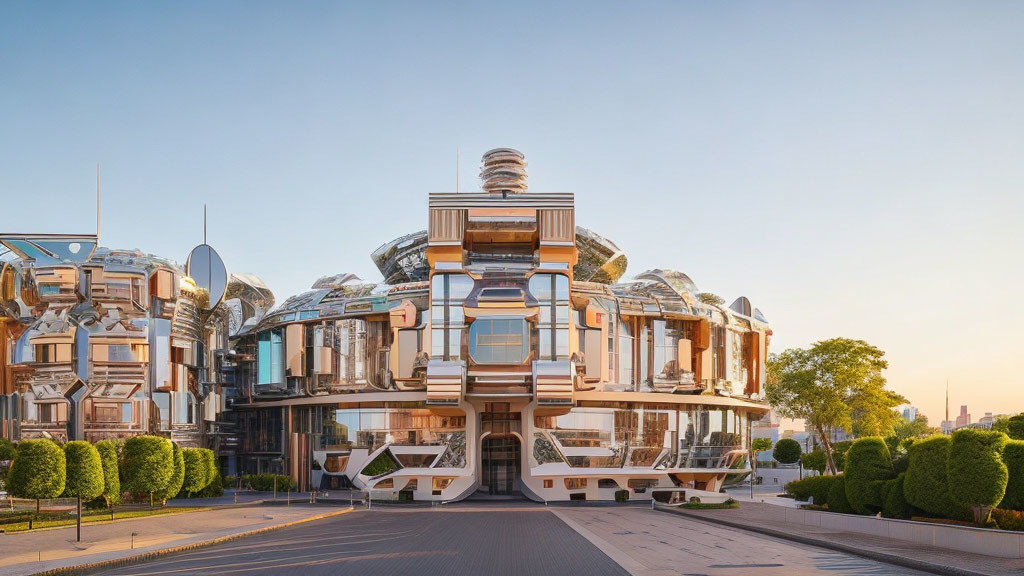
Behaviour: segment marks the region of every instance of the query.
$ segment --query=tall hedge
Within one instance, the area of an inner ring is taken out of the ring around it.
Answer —
[[[208,469],[206,460],[200,448],[185,448],[183,451],[184,467],[184,481],[181,489],[189,495],[198,492],[208,485],[211,479],[208,476]]]
[[[123,488],[136,495],[147,494],[157,495],[166,487],[174,472],[173,444],[169,439],[155,436],[137,436],[129,439],[124,443],[123,451],[124,467]]]
[[[947,476],[947,463],[952,442],[950,436],[937,435],[915,442],[909,449],[909,464],[904,482],[904,496],[909,504],[929,514],[942,517],[960,519],[964,517],[963,508],[955,503],[949,494]]]
[[[1020,440],[1024,440],[1024,414],[1019,414],[1009,418],[1007,423],[1008,427],[1008,433],[1011,439]]]
[[[785,438],[780,440],[774,445],[773,457],[776,461],[782,464],[794,464],[800,460],[801,452],[801,448],[799,442],[791,438]]]
[[[1008,481],[1008,470],[1002,459],[1001,453],[1008,440],[1007,436],[1000,432],[977,429],[963,429],[954,432],[947,465],[947,478],[950,495],[954,501],[964,506],[994,506],[1000,503],[1004,497]]]
[[[846,513],[850,514],[855,512],[847,499],[845,474],[834,476],[835,480],[833,481],[828,493],[827,502],[828,511],[839,513]]]
[[[880,437],[869,437],[856,440],[846,454],[845,477],[845,486],[847,498],[853,510],[860,514],[875,514],[881,510],[883,502],[882,489],[884,482],[894,476],[891,456],[885,441]]]
[[[114,440],[104,440],[94,444],[100,457],[103,470],[104,480],[104,489],[101,495],[105,500],[108,506],[118,504],[121,499],[121,491],[118,450],[118,443]]]
[[[7,482],[10,492],[17,497],[38,499],[55,498],[64,492],[66,480],[66,463],[63,451],[57,444],[48,439],[32,439],[19,442],[14,460],[9,471]]]
[[[904,496],[904,490],[905,474],[901,474],[896,478],[885,482],[884,490],[884,499],[882,509],[882,513],[883,517],[897,519],[909,519],[912,515],[912,508]]]
[[[67,497],[80,498],[87,501],[100,497],[104,490],[104,474],[102,462],[98,451],[93,445],[85,441],[70,441],[64,447],[64,452],[66,463],[66,481],[64,493]]]
[[[15,445],[9,440],[5,438],[0,438],[0,461],[8,461],[14,459],[17,451]]]
[[[171,477],[166,486],[162,489],[158,495],[164,501],[175,497],[181,489],[184,481],[185,471],[185,465],[182,451],[178,445],[172,442],[173,458],[174,468]]]
[[[204,488],[210,485],[213,481],[219,477],[219,473],[215,453],[210,449],[202,448],[201,450],[206,468],[206,482]]]
[[[1003,449],[1002,459],[1008,470],[1008,481],[1004,497],[999,507],[1004,509],[1024,511],[1024,440],[1010,440]]]

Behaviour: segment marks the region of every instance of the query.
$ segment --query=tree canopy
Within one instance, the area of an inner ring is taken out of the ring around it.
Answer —
[[[8,476],[8,484],[11,493],[18,497],[38,499],[56,498],[64,491],[66,479],[66,463],[63,451],[57,444],[48,439],[32,439],[19,442],[16,454]]]
[[[84,500],[91,500],[100,496],[104,491],[104,472],[100,454],[95,446],[85,441],[70,441],[63,447],[66,461],[66,482],[64,494],[70,497],[80,498]]]
[[[768,379],[766,385],[766,398],[781,416],[805,420],[825,448],[828,470],[835,473],[836,469],[832,456],[831,435],[834,430],[841,429],[862,436],[889,436],[901,416],[893,409],[907,400],[886,388],[886,381],[881,371],[888,367],[883,351],[861,340],[835,338],[814,343],[809,349],[794,348],[771,356],[768,362]]]
[[[773,457],[776,461],[782,464],[793,464],[799,462],[801,455],[801,447],[798,441],[791,438],[782,438],[774,445]]]
[[[752,451],[756,453],[763,452],[767,451],[772,449],[772,443],[770,438],[756,438],[752,440]]]

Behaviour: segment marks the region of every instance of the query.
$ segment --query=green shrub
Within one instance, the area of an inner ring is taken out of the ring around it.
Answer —
[[[183,450],[184,470],[184,475],[183,484],[181,490],[189,495],[199,492],[209,484],[212,478],[208,478],[208,469],[205,457],[200,448],[186,448]]]
[[[1024,531],[1024,512],[1012,510],[994,509],[991,515],[1001,530]]]
[[[174,460],[172,443],[169,439],[155,436],[136,436],[125,441],[123,448],[123,489],[138,496],[146,494],[152,495],[160,493],[169,482],[174,472]]]
[[[615,502],[625,502],[629,500],[629,490],[618,490],[614,492]]]
[[[211,449],[201,448],[200,451],[203,456],[203,460],[206,467],[207,479],[207,486],[215,480],[219,483],[221,482],[215,454]]]
[[[1008,433],[1010,438],[1016,440],[1024,440],[1024,414],[1019,414],[1009,418],[1007,424]]]
[[[805,501],[813,497],[813,503],[819,505],[827,504],[829,491],[837,476],[811,476],[806,478],[788,483],[785,487],[786,493],[791,495],[798,500]]]
[[[5,438],[0,438],[0,461],[9,461],[14,459],[16,454],[16,447],[11,441]]]
[[[1000,432],[977,429],[964,429],[954,432],[947,465],[947,479],[950,495],[954,501],[961,505],[970,507],[995,506],[1001,502],[1005,494],[1008,481],[1008,470],[1001,457],[1001,453],[1008,440],[1007,436]]]
[[[776,461],[782,464],[793,464],[799,461],[801,456],[801,447],[798,441],[789,438],[785,438],[780,440],[774,445],[773,457]]]
[[[39,499],[56,498],[64,491],[66,480],[66,463],[63,451],[57,444],[48,439],[36,439],[19,441],[17,452],[8,475],[7,483],[9,492],[17,497]]]
[[[389,451],[385,450],[378,454],[375,458],[362,469],[361,474],[371,477],[375,477],[391,473],[399,469],[400,466],[391,455]]]
[[[104,440],[94,444],[101,459],[101,464],[103,468],[104,482],[104,489],[101,495],[107,506],[118,504],[121,500],[121,491],[118,450],[118,445],[116,441],[112,440]]]
[[[224,492],[223,480],[219,472],[215,470],[213,478],[207,486],[193,495],[196,498],[206,498],[223,496]]]
[[[820,474],[824,474],[826,469],[826,460],[824,451],[819,449],[818,449],[802,454],[800,458],[804,469],[816,471]]]
[[[948,492],[947,470],[947,462],[952,441],[950,437],[942,435],[937,435],[915,442],[909,449],[909,463],[904,482],[904,497],[910,505],[932,515],[962,520],[965,516],[964,509],[953,501]]]
[[[893,472],[898,475],[904,473],[908,470],[909,466],[909,455],[905,453],[900,455],[893,458],[892,464]]]
[[[176,497],[181,490],[184,482],[185,470],[183,451],[177,444],[172,442],[173,458],[174,467],[173,472],[166,486],[160,492],[158,496],[164,501]]]
[[[273,491],[276,483],[278,492],[293,491],[297,491],[297,484],[291,480],[288,476],[280,475],[260,474],[254,475],[246,475],[242,477],[242,482],[243,486],[248,486],[256,491]]]
[[[827,502],[828,510],[832,512],[841,513],[855,513],[847,498],[846,489],[845,475],[833,476],[834,479],[828,493]]]
[[[104,487],[103,465],[98,451],[91,443],[83,441],[71,441],[64,445],[64,452],[66,463],[66,480],[64,493],[67,497],[78,498],[88,501],[98,497],[103,493]]]
[[[902,519],[909,519],[913,514],[912,508],[904,496],[904,490],[905,474],[901,474],[896,478],[885,482],[884,493],[884,500],[882,508],[882,515],[887,518]]]
[[[1018,440],[1009,440],[1003,450],[1002,459],[1008,470],[1008,480],[1004,498],[998,507],[1009,510],[1024,510],[1024,441]]]
[[[846,454],[846,464],[844,473],[847,498],[853,510],[860,514],[875,514],[881,510],[883,502],[881,491],[883,482],[893,477],[892,460],[888,449],[882,437],[869,437],[856,440]]]

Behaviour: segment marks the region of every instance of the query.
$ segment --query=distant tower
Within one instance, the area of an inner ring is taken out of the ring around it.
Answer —
[[[480,175],[483,191],[494,194],[516,194],[526,192],[528,187],[525,157],[521,152],[510,148],[498,148],[488,151],[483,155]]]

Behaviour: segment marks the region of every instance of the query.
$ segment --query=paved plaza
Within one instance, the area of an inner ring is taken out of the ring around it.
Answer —
[[[638,506],[551,507],[522,503],[463,504],[432,508],[385,506],[330,518],[101,573],[110,575],[217,574],[356,574],[363,575],[424,574],[477,575],[482,574],[619,575],[765,575],[820,574],[841,575],[922,574],[918,572],[831,551],[708,524]]]

